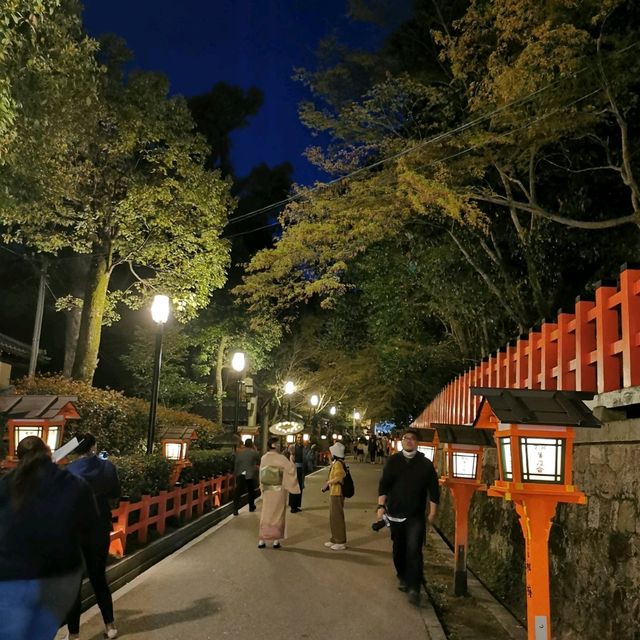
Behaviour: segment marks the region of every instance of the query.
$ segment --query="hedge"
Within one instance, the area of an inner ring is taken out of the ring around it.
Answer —
[[[108,459],[116,466],[121,486],[121,497],[127,497],[133,502],[138,501],[143,494],[157,495],[161,490],[171,490],[170,479],[173,463],[159,454],[148,456],[144,454],[136,454],[127,456],[111,457]]]
[[[47,395],[68,395],[77,397],[76,407],[82,419],[67,423],[65,440],[70,439],[76,432],[92,432],[98,441],[98,447],[118,456],[140,453],[144,451],[148,421],[149,405],[147,401],[137,398],[127,397],[121,392],[96,388],[87,383],[68,379],[60,375],[45,375],[32,379],[24,378],[16,383],[16,394]],[[196,427],[198,438],[192,445],[196,449],[208,446],[217,437],[223,434],[222,428],[201,416],[158,406],[156,433],[169,426],[191,426]]]
[[[215,450],[191,450],[188,457],[192,465],[182,470],[180,477],[180,482],[196,482],[203,478],[208,478],[228,473],[233,471],[234,461],[234,454],[231,452],[227,452]]]

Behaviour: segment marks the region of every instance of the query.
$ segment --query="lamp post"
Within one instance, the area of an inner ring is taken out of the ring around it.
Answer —
[[[309,401],[310,406],[309,415],[309,423],[312,434],[314,432],[313,425],[313,418],[315,414],[320,403],[320,397],[315,393],[310,396]]]
[[[291,419],[291,397],[295,390],[295,385],[293,381],[289,380],[284,385],[284,393],[287,397],[288,401],[287,408],[287,420],[290,421]]]
[[[356,430],[356,423],[361,419],[361,415],[359,411],[355,409],[354,408],[352,425],[353,427],[353,439],[355,442]]]
[[[239,407],[241,390],[242,380],[242,373],[245,369],[246,363],[245,354],[242,352],[235,352],[233,355],[231,364],[233,369],[238,373],[237,379],[234,420],[234,426],[233,431],[235,435],[238,432],[239,420]]]
[[[485,447],[496,447],[488,430],[459,425],[436,425],[438,439],[443,445],[443,465],[441,483],[449,488],[453,499],[455,514],[455,541],[454,546],[455,558],[454,581],[454,595],[459,596],[467,596],[467,573],[468,513],[473,495],[477,490],[486,491],[486,486],[481,481],[483,452]]]
[[[170,305],[168,296],[163,295],[156,295],[153,300],[151,308],[151,316],[157,327],[155,339],[154,365],[152,382],[146,450],[147,455],[152,454],[153,449],[159,389],[160,375],[162,352],[162,344],[164,328],[169,316]]]
[[[598,428],[602,425],[582,401],[593,399],[594,393],[567,391],[551,391],[522,389],[472,388],[472,394],[483,396],[474,425],[476,427],[494,429],[498,453],[498,468],[499,478],[488,491],[488,495],[514,501],[525,541],[526,585],[528,630],[528,640],[551,640],[551,622],[548,541],[552,521],[558,502],[586,504],[586,496],[572,484],[572,448],[576,427]]]

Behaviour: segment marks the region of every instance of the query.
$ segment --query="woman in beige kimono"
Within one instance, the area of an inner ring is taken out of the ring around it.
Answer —
[[[286,538],[286,512],[289,493],[298,494],[300,490],[297,479],[295,465],[279,452],[279,438],[271,438],[268,443],[268,452],[261,458],[260,469],[260,482],[262,498],[262,508],[260,522],[258,548],[266,548],[266,541],[273,541],[273,549],[280,549],[280,540]]]

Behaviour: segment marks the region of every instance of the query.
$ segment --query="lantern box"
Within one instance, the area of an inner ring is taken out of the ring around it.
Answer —
[[[0,397],[0,412],[7,416],[8,445],[8,455],[5,462],[7,467],[14,466],[17,460],[17,447],[21,440],[29,436],[37,436],[47,443],[52,452],[59,448],[63,442],[65,424],[67,420],[81,418],[73,404],[78,398],[70,396],[4,396]]]
[[[485,429],[478,429],[463,425],[434,425],[437,431],[438,439],[442,445],[443,457],[442,474],[447,479],[477,484],[481,483],[483,453],[485,447],[495,447],[495,442],[490,432]]]
[[[575,428],[599,428],[601,423],[583,402],[593,398],[594,393],[568,391],[513,389],[472,388],[472,393],[483,396],[474,426],[495,429],[495,437],[498,449],[498,468],[499,478],[494,488],[498,490],[511,491],[533,490],[539,492],[574,492],[572,481],[572,447]]]
[[[195,431],[195,427],[167,427],[159,432],[158,436],[160,440],[162,449],[163,456],[168,459],[177,462],[183,462],[187,460],[189,447],[196,435]]]

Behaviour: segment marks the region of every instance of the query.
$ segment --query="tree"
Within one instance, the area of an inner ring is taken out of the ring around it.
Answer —
[[[15,162],[7,167],[10,199],[2,207],[7,239],[23,242],[44,252],[56,253],[64,249],[91,257],[83,297],[77,349],[72,373],[75,378],[90,381],[95,371],[102,323],[109,304],[119,301],[138,307],[154,291],[163,291],[172,297],[176,314],[186,320],[207,304],[211,291],[224,284],[229,244],[219,238],[233,203],[228,182],[204,167],[209,150],[201,138],[193,133],[193,121],[182,97],[168,98],[168,81],[158,74],[132,72],[126,79],[121,72],[122,48],[111,44],[105,48],[106,64],[98,81],[99,99],[92,109],[92,115],[66,144],[65,153],[51,158],[44,148],[40,163]],[[117,270],[127,269],[130,276],[128,287],[108,293],[110,280]],[[17,143],[26,147],[25,159],[33,159],[37,150],[20,136]],[[50,161],[55,170],[42,174],[39,165]]]

